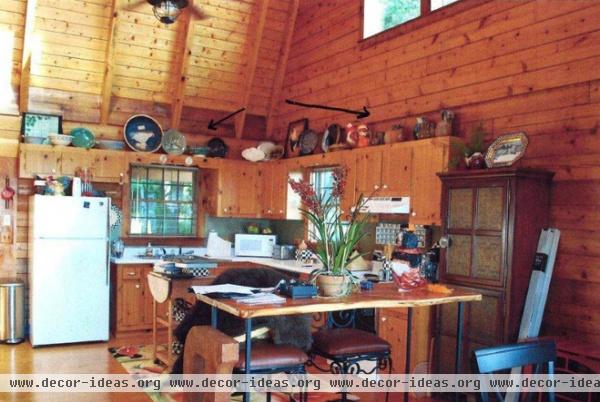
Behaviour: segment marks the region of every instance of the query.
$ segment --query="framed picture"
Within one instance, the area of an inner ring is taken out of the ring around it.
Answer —
[[[301,135],[308,127],[308,120],[309,119],[305,118],[289,123],[286,141],[285,154],[286,157],[292,157],[299,156],[301,151],[301,147],[300,140]]]
[[[485,159],[486,163],[489,168],[510,166],[523,157],[528,144],[528,138],[524,132],[518,132],[505,134],[497,138],[489,147],[486,153]]]
[[[62,134],[62,116],[58,115],[25,112],[22,114],[21,131],[22,136],[47,138],[49,134],[55,133]]]

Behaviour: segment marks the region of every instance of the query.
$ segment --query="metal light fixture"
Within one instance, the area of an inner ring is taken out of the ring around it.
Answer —
[[[178,17],[181,13],[182,9],[188,6],[188,0],[147,0],[153,7],[153,11],[156,18],[162,23],[167,24],[171,24],[175,22]]]

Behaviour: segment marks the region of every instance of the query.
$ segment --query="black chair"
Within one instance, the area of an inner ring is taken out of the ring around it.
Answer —
[[[547,339],[533,341],[487,348],[474,351],[474,367],[476,371],[482,374],[488,374],[500,372],[506,372],[513,368],[533,366],[533,374],[541,374],[541,370],[544,365],[547,365],[546,373],[550,375],[554,375],[554,367],[556,360],[556,346],[554,340]],[[482,387],[481,396],[481,400],[484,402],[489,402],[488,391],[486,387]],[[494,389],[495,396],[500,402],[504,402],[505,396],[496,389]],[[555,397],[554,390],[550,390],[547,395],[550,402],[555,402]],[[532,393],[528,393],[526,400],[527,402],[531,401]]]

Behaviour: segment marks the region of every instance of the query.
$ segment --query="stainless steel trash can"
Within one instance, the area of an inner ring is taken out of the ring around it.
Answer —
[[[18,343],[24,341],[24,285],[22,281],[11,278],[0,278],[0,341],[8,343]]]

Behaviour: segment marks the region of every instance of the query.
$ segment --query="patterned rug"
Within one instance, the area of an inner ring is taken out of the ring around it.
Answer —
[[[126,346],[118,348],[108,348],[109,353],[117,360],[128,373],[135,374],[141,373],[152,374],[159,374],[167,371],[167,366],[160,364],[154,364],[152,356],[153,356],[152,345],[142,345],[138,346]],[[176,393],[146,392],[153,402],[180,402],[184,401],[184,393]],[[289,401],[288,396],[273,393],[272,396],[272,402],[285,402]],[[251,402],[262,402],[266,400],[266,395],[254,393],[251,398]],[[231,395],[230,402],[242,402],[242,395]],[[166,351],[166,345],[159,345],[158,351]]]

